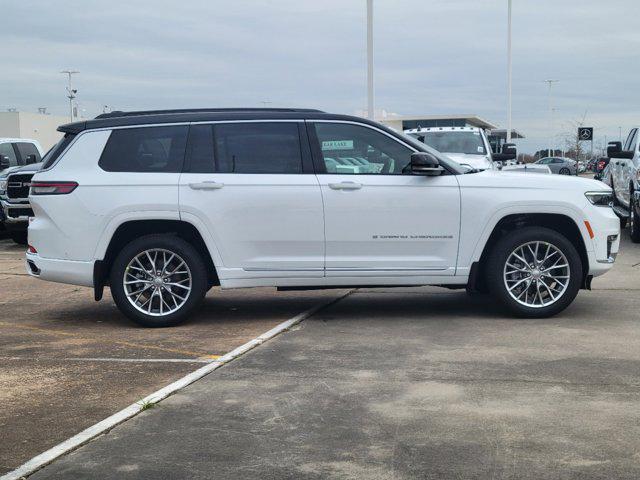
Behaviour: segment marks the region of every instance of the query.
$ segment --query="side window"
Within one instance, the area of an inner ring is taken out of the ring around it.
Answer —
[[[214,125],[214,171],[221,173],[274,174],[297,174],[302,173],[302,158],[298,124],[294,122],[282,122],[260,123],[247,122],[249,123],[238,123],[218,124]]]
[[[333,174],[382,174],[393,175],[402,174],[404,169],[410,162],[410,158],[413,151],[395,140],[382,133],[367,127],[343,123],[330,123],[318,122],[314,125],[326,173]]]
[[[18,166],[18,160],[13,147],[12,143],[0,143],[0,156],[5,157],[9,159],[10,166]]]
[[[31,143],[21,142],[16,144],[23,164],[32,163],[36,163],[41,161],[41,156],[37,148]],[[32,154],[34,159],[28,159],[27,157],[31,156]]]
[[[148,127],[117,129],[112,131],[99,161],[99,165],[103,170],[111,172],[153,172],[176,173],[181,171],[185,152],[188,126],[166,126],[164,127]]]

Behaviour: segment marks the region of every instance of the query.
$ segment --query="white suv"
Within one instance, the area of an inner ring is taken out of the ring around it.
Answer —
[[[610,270],[619,246],[619,220],[610,207],[611,189],[600,182],[585,179],[488,171],[465,174],[462,168],[423,143],[365,119],[310,110],[281,109],[245,110],[216,109],[105,114],[93,120],[59,127],[66,134],[33,179],[30,196],[35,216],[29,225],[28,273],[41,279],[94,287],[96,300],[101,298],[103,286],[108,285],[120,310],[144,326],[168,326],[185,319],[214,284],[226,288],[266,286],[301,289],[322,287],[436,285],[491,293],[517,315],[533,317],[551,316],[569,306],[580,288],[589,288],[592,277]]]

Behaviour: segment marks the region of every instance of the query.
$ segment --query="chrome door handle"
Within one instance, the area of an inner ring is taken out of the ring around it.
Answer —
[[[208,190],[219,189],[223,188],[224,184],[215,182],[216,181],[204,181],[206,182],[193,183],[189,183],[189,187],[194,190]]]
[[[362,185],[358,183],[347,181],[349,182],[331,183],[328,184],[331,189],[338,190],[354,190],[362,188]]]

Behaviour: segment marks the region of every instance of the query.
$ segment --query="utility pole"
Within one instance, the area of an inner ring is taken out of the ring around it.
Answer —
[[[373,0],[367,0],[367,112],[369,119],[374,120],[374,96],[373,65]]]
[[[506,143],[511,143],[512,127],[512,0],[508,0],[508,27],[507,50],[507,57],[508,55],[507,64],[508,75],[507,88],[507,130]]]
[[[72,75],[75,74],[80,73],[79,71],[66,70],[59,72],[68,75],[68,82],[67,91],[68,93],[67,98],[69,98],[70,114],[70,120],[72,123],[74,119],[73,104],[73,99],[76,98],[77,89],[72,89]]]
[[[552,87],[553,83],[557,83],[558,80],[549,79],[544,81],[549,85],[548,96],[549,119],[550,125],[549,124],[550,131],[550,142],[549,146],[552,147],[553,143],[553,120],[552,97]],[[549,156],[553,156],[552,152]],[[551,148],[549,150],[551,153]]]

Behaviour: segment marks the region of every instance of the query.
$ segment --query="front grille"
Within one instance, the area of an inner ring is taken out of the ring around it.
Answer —
[[[27,198],[29,194],[30,184],[34,173],[29,174],[19,174],[9,175],[7,181],[7,197],[10,199],[22,199]]]
[[[8,209],[8,217],[15,218],[17,218],[25,216],[32,217],[34,216],[33,211],[31,208],[10,208],[12,209]]]

